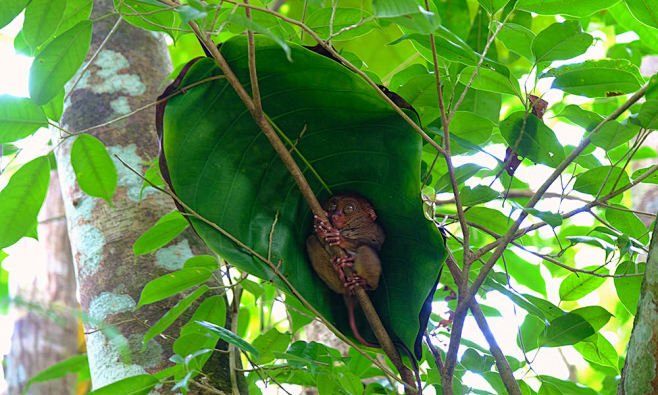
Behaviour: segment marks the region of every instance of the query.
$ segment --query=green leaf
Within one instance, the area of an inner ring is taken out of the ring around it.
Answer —
[[[86,353],[81,355],[77,355],[58,362],[41,371],[27,381],[23,390],[26,394],[32,384],[38,382],[43,382],[63,377],[70,373],[76,373],[86,368],[88,369],[88,361]]]
[[[589,294],[601,286],[605,282],[606,278],[583,273],[570,273],[561,283],[559,289],[559,296],[562,301],[576,301]],[[603,268],[596,271],[600,274],[608,274],[607,269]],[[584,270],[594,270],[597,266],[592,266],[590,267],[584,268]]]
[[[217,325],[223,326],[225,324],[226,316],[226,304],[223,295],[215,295],[205,298],[197,308],[187,324],[182,327],[180,332],[181,336],[192,334],[208,333],[208,331],[197,324],[196,321],[207,321]],[[214,344],[209,345],[214,347]]]
[[[465,213],[465,217],[468,221],[476,223],[500,235],[504,235],[509,227],[513,222],[508,219],[505,215],[498,210],[484,207],[473,207]]]
[[[25,164],[13,174],[5,188],[0,191],[0,229],[0,250],[13,244],[30,231],[37,221],[37,216],[45,198],[49,183],[50,175],[50,165],[47,157],[41,156]]]
[[[544,320],[532,314],[527,314],[520,328],[520,338],[517,336],[517,343],[522,350],[526,351],[526,352],[537,348],[541,346],[540,340],[540,336],[545,328]]]
[[[190,223],[177,211],[166,214],[161,218],[134,242],[133,249],[135,256],[146,254],[155,250],[167,244],[182,232]]]
[[[419,6],[415,0],[373,0],[373,9],[376,17],[382,18],[402,16],[419,12]]]
[[[648,129],[658,130],[658,99],[648,99],[643,103],[637,116],[637,120],[643,128]]]
[[[531,30],[523,26],[513,23],[505,23],[501,29],[497,37],[509,50],[522,56],[531,61],[535,60],[532,50],[532,45],[535,35]]]
[[[71,163],[76,176],[77,181],[81,189],[90,196],[103,198],[112,207],[112,198],[117,186],[117,173],[116,168],[106,149],[104,144],[96,138],[90,135],[83,134],[78,136],[72,144],[71,153]]]
[[[617,190],[629,183],[629,178],[626,172],[618,167],[602,166],[577,175],[573,188],[578,191],[589,194],[593,196],[605,196],[610,193],[617,179],[619,179],[616,186],[615,190]],[[605,185],[602,189],[601,187],[605,181]]]
[[[618,365],[619,357],[613,345],[603,336],[597,333],[591,341],[585,341],[573,345],[576,350],[588,361],[598,364],[610,367],[618,371],[619,370]]]
[[[649,183],[658,184],[658,172],[653,171],[653,173],[642,181],[642,183]],[[648,168],[639,169],[634,172],[633,173],[631,177],[634,180],[646,173],[651,167],[646,167]]]
[[[259,363],[266,363],[271,362],[274,358],[274,352],[284,352],[287,348],[292,337],[289,333],[281,333],[275,328],[271,328],[266,332],[257,337],[253,342],[253,346],[257,349],[260,355]]]
[[[88,51],[91,41],[92,23],[88,21],[83,21],[55,38],[38,53],[31,66],[29,78],[29,88],[30,96],[37,105],[42,105],[47,103],[63,89],[65,84],[75,73],[83,62]]]
[[[612,316],[613,315],[601,306],[585,306],[571,311],[571,313],[580,315],[584,319],[592,326],[595,331],[599,331],[609,321]]]
[[[64,97],[65,95],[64,89],[62,89],[59,94],[58,94],[46,104],[41,106],[41,108],[47,117],[55,122],[59,122],[63,112]]]
[[[499,197],[500,193],[487,186],[483,185],[479,185],[472,188],[465,186],[460,190],[460,195],[463,206],[473,206],[487,202]]]
[[[495,13],[503,7],[507,2],[507,0],[478,0],[478,4],[479,3],[486,9],[489,14],[493,14]]]
[[[656,4],[650,1],[646,0],[624,0],[624,2],[634,17],[641,22],[647,25],[658,29],[658,11],[656,8]]]
[[[615,95],[632,93],[640,89],[643,79],[639,74],[638,68],[626,59],[606,59],[602,60],[589,60],[579,64],[567,65],[550,70],[541,77],[551,76],[556,77],[552,84],[552,88],[557,88],[571,94],[592,97],[604,97]]]
[[[211,272],[205,269],[193,268],[188,269],[184,269],[169,273],[148,282],[143,288],[137,308],[169,297],[179,292],[205,282],[212,276]]]
[[[566,238],[572,245],[580,243],[586,244],[595,247],[603,249],[606,251],[606,256],[616,249],[608,242],[598,238],[587,236],[567,236]]]
[[[234,333],[220,326],[213,324],[209,322],[202,321],[196,323],[208,329],[212,332],[218,335],[220,338],[244,351],[248,352],[252,354],[257,358],[259,357],[259,353],[256,348]]]
[[[175,306],[168,311],[154,324],[147,331],[144,336],[143,342],[144,348],[148,342],[168,328],[174,321],[188,309],[191,304],[210,289],[205,284],[198,287],[196,290],[186,297],[178,302]],[[141,299],[140,297],[140,305],[144,304]],[[207,273],[207,271],[201,271]]]
[[[146,395],[159,383],[158,379],[151,375],[145,374],[133,376],[118,381],[95,390],[88,393],[88,395],[114,395],[118,394],[133,395]]]
[[[34,103],[30,99],[11,96],[9,95],[0,95],[0,144],[11,142],[21,139],[30,135],[40,128],[48,126],[48,120]]]
[[[554,213],[545,211],[541,211],[534,208],[524,208],[525,211],[532,215],[541,219],[549,225],[554,228],[558,226],[562,225],[562,216],[558,213]]]
[[[630,276],[628,277],[615,277],[613,281],[617,295],[624,306],[632,315],[635,315],[639,300],[643,276]],[[618,265],[615,271],[615,275],[628,274],[643,274],[645,270],[645,263],[640,263],[636,264],[631,261],[626,261]]]
[[[210,332],[196,323],[196,321],[207,321],[221,326],[225,324],[226,314],[226,305],[222,295],[215,295],[206,298],[203,300],[190,319],[180,330],[180,336],[175,340],[173,348],[174,352],[184,357],[194,354],[203,349],[214,349],[219,338],[216,334]],[[196,357],[200,370],[212,354],[205,353]]]
[[[642,23],[632,15],[624,1],[619,1],[608,10],[608,14],[612,16],[615,19],[619,25],[628,30],[633,31],[639,36],[642,43],[650,48],[654,48],[658,47],[658,37],[655,29]]]
[[[25,13],[25,19],[22,30],[24,39],[32,49],[36,49],[40,45],[52,37],[56,31],[61,21],[67,4],[66,0],[53,1],[47,0],[32,0],[26,8]]]
[[[201,269],[206,270],[211,272],[217,270],[219,267],[219,265],[216,258],[212,256],[206,255],[199,255],[190,258],[185,261],[184,265],[184,269]]]
[[[55,34],[57,36],[76,25],[78,23],[82,21],[88,20],[91,14],[93,4],[93,0],[66,0],[66,9],[64,10],[64,14]]]
[[[588,131],[593,130],[596,126],[602,122],[604,118],[598,114],[594,112],[589,111],[582,109],[579,105],[570,104],[565,107],[557,116],[561,118],[565,118],[572,123],[581,127]]]
[[[483,167],[472,163],[468,163],[454,169],[456,182],[458,186],[463,183],[485,167]],[[452,187],[449,173],[445,172],[441,177],[436,183],[435,188],[436,193],[445,192],[452,192]]]
[[[604,126],[591,136],[591,143],[596,146],[600,147],[607,151],[617,147],[624,143],[626,143],[640,132],[640,127],[632,124],[625,125],[614,120],[603,125]]]
[[[181,21],[185,24],[192,20],[202,19],[207,17],[207,12],[204,10],[200,10],[195,8],[191,6],[184,5],[176,8],[175,10],[180,17],[181,17]]]
[[[523,294],[522,296],[529,300],[532,304],[538,307],[543,313],[543,315],[547,320],[551,320],[558,317],[566,313],[557,306],[545,299],[540,298],[527,294]]]
[[[536,63],[549,61],[570,59],[584,53],[593,41],[593,36],[583,32],[580,23],[574,20],[570,20],[563,23],[555,23],[540,32],[536,37],[532,43],[532,50],[534,54]]]
[[[473,88],[486,91],[509,94],[519,96],[520,94],[520,89],[517,80],[503,75],[495,71],[485,68],[480,68],[471,85]],[[467,85],[475,71],[475,66],[467,66],[461,73],[459,79],[460,83]]]
[[[544,375],[537,375],[538,380],[539,380],[543,383],[539,393],[543,395],[546,394],[554,395],[552,394],[561,395],[565,394],[576,395],[596,395],[600,393],[588,388],[577,384],[570,381],[563,380],[556,378],[552,376]],[[544,392],[543,388],[547,385],[552,386],[556,392]]]
[[[490,355],[483,355],[474,349],[469,347],[463,352],[461,359],[461,364],[467,369],[474,372],[479,373],[490,371],[490,370],[494,363],[494,358]]]
[[[257,65],[264,111],[289,142],[297,141],[293,154],[321,202],[331,196],[323,184],[335,191],[353,191],[368,197],[376,209],[383,229],[401,236],[388,238],[380,253],[383,269],[379,288],[369,294],[384,323],[409,349],[420,348],[421,311],[426,299],[431,297],[444,254],[442,238],[432,223],[425,219],[419,194],[420,184],[421,139],[359,76],[332,60],[292,44],[293,63],[288,62],[276,43],[262,37],[256,37]],[[178,197],[203,217],[216,224],[262,256],[269,256],[290,282],[316,309],[345,333],[351,333],[346,312],[333,306],[344,304],[341,296],[330,291],[312,270],[306,258],[305,240],[312,231],[312,215],[287,170],[225,79],[217,79],[195,87],[168,100],[164,113],[164,131],[158,125],[167,166],[161,169]],[[285,290],[285,286],[264,263],[210,226],[192,217],[192,225],[209,247],[240,269],[268,281]],[[236,37],[222,44],[220,51],[240,80],[246,84],[249,79],[245,37]],[[179,85],[183,86],[221,73],[212,59],[201,59],[191,66]],[[329,143],[341,140],[339,151]],[[365,318],[358,314],[357,322],[365,326]]]
[[[532,264],[510,251],[505,251],[504,255],[505,259],[505,267],[510,275],[519,283],[534,291],[546,296],[546,284],[543,278],[538,265]]]
[[[606,208],[604,211],[606,220],[617,230],[626,235],[634,238],[645,244],[649,244],[649,232],[647,228],[634,212],[624,211],[613,208]],[[624,209],[624,206],[616,206],[616,207]]]
[[[554,168],[558,166],[565,158],[563,149],[552,130],[533,114],[528,114],[525,120],[526,113],[523,111],[518,111],[511,114],[504,120],[500,124],[500,130],[501,134],[505,139],[509,147],[516,147],[516,152],[520,155],[526,157],[534,162],[542,163]]]
[[[20,14],[22,10],[26,7],[30,0],[5,0],[0,2],[0,28],[2,28],[11,22],[14,18]]]
[[[598,11],[607,9],[620,0],[579,0],[575,1],[569,0],[519,0],[517,8],[543,15],[550,15],[559,14],[577,17],[586,17]]]
[[[329,36],[330,30],[330,22],[332,22],[333,29],[330,33],[335,34],[344,28],[359,24],[364,19],[369,18],[371,14],[361,9],[353,8],[335,8],[335,12],[331,7],[324,7],[317,10],[307,17],[305,24],[312,29],[321,37],[326,40]],[[333,38],[333,41],[354,39],[367,33],[375,27],[374,23],[370,22],[348,30]]]
[[[557,347],[575,344],[595,333],[594,329],[584,318],[577,314],[570,312],[550,321],[540,336],[540,345],[548,347]]]
[[[495,125],[492,121],[474,113],[469,111],[457,111],[451,120],[449,128],[451,135],[455,135],[475,144],[482,145],[488,141],[492,134],[492,130]]]

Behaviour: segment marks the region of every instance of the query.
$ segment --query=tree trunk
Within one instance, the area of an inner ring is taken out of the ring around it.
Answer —
[[[26,382],[36,374],[54,364],[80,353],[78,345],[78,335],[77,312],[79,307],[75,293],[76,287],[74,270],[64,214],[64,208],[57,173],[53,171],[47,197],[40,215],[38,231],[40,244],[46,255],[41,262],[32,258],[30,272],[34,275],[27,284],[18,284],[17,296],[28,302],[38,304],[49,310],[58,312],[55,320],[33,309],[24,309],[25,313],[15,321],[6,368],[9,394],[19,394],[23,392]],[[76,383],[75,376],[69,375],[63,378],[31,385],[29,393],[36,395],[55,395],[71,393]],[[32,243],[33,239],[26,239],[25,242]]]
[[[182,267],[185,260],[197,254],[209,252],[190,228],[156,253],[135,257],[132,248],[134,241],[166,213],[176,209],[169,197],[150,188],[142,189],[142,180],[117,160],[116,155],[142,175],[147,170],[149,161],[157,156],[158,148],[154,124],[153,106],[126,119],[95,130],[91,133],[106,145],[118,171],[118,186],[111,207],[104,200],[86,195],[77,185],[70,161],[72,138],[63,137],[56,151],[58,169],[61,179],[69,233],[75,265],[82,311],[89,316],[85,323],[86,339],[93,388],[98,388],[129,376],[157,372],[171,365],[172,343],[191,312],[180,318],[164,332],[164,336],[158,336],[141,349],[144,332],[183,297],[176,296],[135,309],[143,287],[148,281]],[[122,20],[75,87],[68,86],[70,97],[66,104],[61,124],[67,131],[75,133],[89,127],[101,124],[131,112],[140,107],[154,102],[172,68],[167,48],[162,35],[138,29]],[[114,15],[97,20],[94,24],[92,42],[87,61],[98,49],[118,19]],[[99,329],[101,324],[110,324],[117,328],[126,340],[130,350],[130,358],[125,358],[116,342]],[[111,0],[96,0],[91,19],[112,14],[113,8]],[[221,370],[228,369],[227,357],[209,367]],[[170,387],[162,386],[157,391],[168,393]],[[211,383],[217,387],[225,387],[220,383]]]
[[[638,307],[628,347],[627,354],[618,389],[618,394],[658,394],[658,222],[655,222],[646,267],[645,275],[642,285]]]

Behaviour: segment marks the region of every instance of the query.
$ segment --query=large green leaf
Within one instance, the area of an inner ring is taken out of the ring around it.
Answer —
[[[29,2],[29,0],[8,0],[4,1],[0,1],[0,28],[2,28],[12,21],[26,6]]]
[[[30,97],[38,105],[46,104],[60,92],[66,82],[72,77],[83,62],[88,50],[91,41],[92,25],[91,21],[83,21],[55,38],[36,56],[30,69],[29,82]]]
[[[557,88],[571,94],[592,97],[604,97],[632,93],[639,89],[644,82],[637,67],[625,59],[604,59],[600,60],[589,60],[579,64],[566,65],[550,70],[540,77],[556,77],[552,85],[553,88]]]
[[[258,73],[264,111],[296,149],[293,154],[320,201],[339,191],[354,191],[369,198],[378,212],[380,222],[388,236],[381,252],[383,273],[379,288],[371,293],[371,298],[385,326],[410,349],[420,353],[420,338],[429,314],[429,305],[444,255],[443,240],[433,224],[424,218],[420,197],[421,138],[363,80],[336,62],[290,43],[293,62],[288,62],[276,43],[259,36],[256,41]],[[313,272],[306,258],[305,240],[312,231],[312,214],[288,172],[235,93],[224,79],[216,79],[184,91],[159,107],[158,124],[162,147],[161,168],[179,198],[202,216],[221,227],[263,256],[269,256],[298,291],[327,318],[345,332],[349,334],[347,316],[341,296],[330,291]],[[281,288],[286,288],[266,265],[206,224],[192,217],[193,226],[210,247],[239,268],[264,279],[271,279]],[[245,37],[236,37],[221,45],[221,52],[244,85],[249,84]],[[165,94],[221,73],[211,58],[190,63]],[[374,340],[359,313],[359,327],[366,338]]]
[[[535,56],[537,63],[547,61],[569,59],[575,57],[584,53],[593,41],[593,36],[583,32],[579,21],[570,20],[563,23],[555,23],[543,30],[537,35],[532,43],[532,50]]]
[[[49,163],[47,157],[41,156],[25,164],[13,174],[7,185],[0,192],[0,244],[0,248],[8,247],[30,232],[35,225],[38,213],[44,201],[48,187],[50,174]]]
[[[24,25],[22,30],[24,38],[33,50],[52,37],[57,29],[66,8],[66,1],[36,0],[32,0],[26,8]]]
[[[592,14],[597,11],[605,9],[619,1],[617,0],[533,0],[520,0],[518,4],[518,8],[544,15],[560,14],[578,17],[584,17]]]
[[[0,95],[0,144],[11,142],[24,138],[33,133],[40,128],[48,125],[48,119],[40,112],[38,107],[28,98],[23,98],[6,95]]]
[[[658,11],[656,8],[656,3],[646,0],[624,0],[627,6],[634,17],[643,23],[652,27],[658,28]]]

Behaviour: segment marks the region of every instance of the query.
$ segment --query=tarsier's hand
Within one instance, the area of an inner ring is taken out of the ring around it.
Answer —
[[[316,215],[314,215],[314,230],[318,236],[320,238],[325,241],[328,245],[332,246],[336,246],[340,244],[341,240],[341,235],[339,230],[331,225],[329,222],[323,219]]]

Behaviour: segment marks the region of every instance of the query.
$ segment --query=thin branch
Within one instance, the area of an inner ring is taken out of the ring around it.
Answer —
[[[444,155],[456,205],[457,213],[460,224],[464,242],[463,254],[464,270],[466,274],[466,280],[470,271],[470,265],[471,261],[467,258],[470,250],[470,231],[466,222],[453,163],[452,163],[450,143],[449,120],[446,115],[446,110],[443,98],[443,94],[437,56],[434,34],[430,34],[430,39],[433,61],[436,88],[444,135]],[[468,285],[465,282],[457,284],[461,294]],[[426,11],[430,12],[429,0],[425,0]]]

